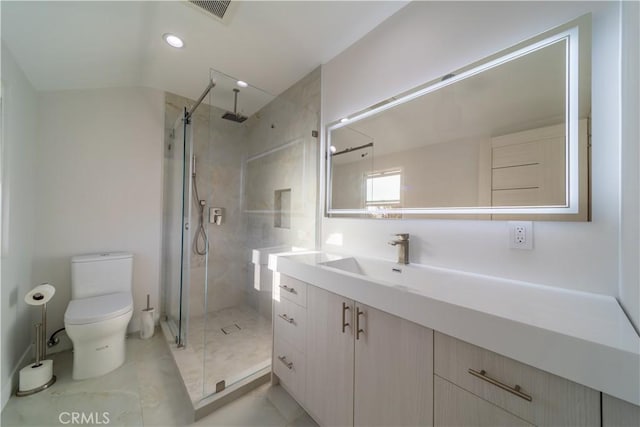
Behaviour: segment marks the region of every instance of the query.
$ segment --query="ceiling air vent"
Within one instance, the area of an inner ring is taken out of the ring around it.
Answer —
[[[205,12],[209,15],[225,23],[227,22],[230,16],[230,13],[234,7],[234,6],[237,1],[232,2],[231,0],[217,0],[205,1],[187,0],[190,4],[196,7],[200,10]]]

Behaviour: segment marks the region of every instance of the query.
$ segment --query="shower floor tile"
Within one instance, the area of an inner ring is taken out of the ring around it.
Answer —
[[[192,401],[197,402],[216,391],[216,384],[225,380],[226,387],[269,365],[271,361],[272,340],[270,319],[266,318],[249,306],[243,305],[224,309],[201,316],[191,318],[188,326],[187,347],[173,350],[177,364]]]

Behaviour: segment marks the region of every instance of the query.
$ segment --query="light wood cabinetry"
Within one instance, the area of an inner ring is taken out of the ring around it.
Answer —
[[[597,391],[470,344],[440,333],[436,332],[434,342],[435,351],[434,360],[434,371],[436,375],[509,412],[530,423],[540,426],[596,426],[600,424],[600,395]]]
[[[306,386],[306,354],[305,356],[307,337],[306,327],[307,319],[307,300],[306,283],[300,281],[281,274],[273,305],[273,323],[274,333],[272,367],[273,371],[279,379],[282,386],[295,398],[302,402],[305,400]]]
[[[566,141],[565,137],[566,129],[564,124],[538,128],[491,138],[491,206],[563,206],[566,201]],[[588,169],[588,128],[589,124],[587,119],[580,119],[578,129],[579,180],[579,212],[575,214],[532,214],[525,217],[499,214],[493,217],[501,220],[512,219],[575,221],[586,221],[589,217],[588,196],[589,192]]]
[[[497,427],[501,426],[510,427],[525,427],[533,425],[482,399],[442,378],[434,376],[434,392],[435,396],[434,407],[434,425],[439,426],[464,427]]]
[[[281,385],[295,398],[301,401],[304,401],[306,381],[306,359],[303,352],[299,351],[288,342],[277,338],[274,342],[273,372],[278,376]]]
[[[602,394],[602,427],[636,427],[640,426],[640,407],[605,394]]]
[[[313,286],[308,286],[307,291],[307,333],[309,338],[307,342],[307,384],[306,401],[301,403],[322,426],[345,426],[353,424],[353,406],[354,384],[353,380],[354,364],[354,333],[352,317],[355,302]],[[343,312],[345,321],[348,325],[343,327]]]
[[[308,286],[307,394],[306,407],[321,425],[394,426],[432,425],[433,392],[432,385],[432,357],[433,331],[408,321],[312,286]]]
[[[274,303],[274,346],[273,371],[285,388],[310,414],[322,426],[544,426],[599,426],[601,422],[601,396],[600,392],[468,343],[323,289],[283,276],[281,282],[289,288]],[[603,396],[602,427],[640,425],[640,408],[610,397]]]
[[[355,356],[354,426],[432,426],[433,396],[432,380],[433,376],[433,330],[424,327],[365,305],[356,302],[356,314],[361,313],[356,324],[361,331],[356,337]]]

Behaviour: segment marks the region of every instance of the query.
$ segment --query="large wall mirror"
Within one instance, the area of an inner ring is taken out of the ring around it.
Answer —
[[[449,217],[487,219],[588,220],[588,136],[591,107],[590,84],[590,20],[585,16],[578,20],[393,98],[327,126],[327,215],[376,218]]]

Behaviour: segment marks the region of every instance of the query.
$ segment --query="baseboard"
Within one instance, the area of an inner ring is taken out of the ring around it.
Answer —
[[[30,344],[26,349],[11,373],[9,382],[3,386],[1,400],[2,398],[2,410],[3,410],[16,389],[17,389],[19,380],[19,373],[20,369],[28,364],[30,360],[32,353],[33,348],[33,344]]]

